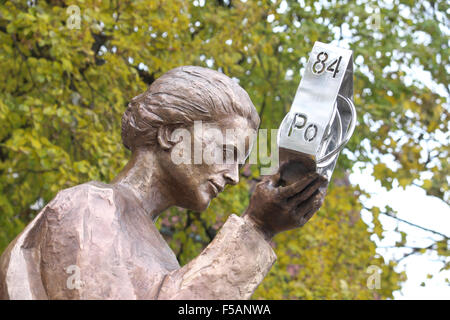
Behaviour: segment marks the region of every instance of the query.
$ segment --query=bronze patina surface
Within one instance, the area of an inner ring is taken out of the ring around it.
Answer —
[[[180,266],[175,256],[154,225],[156,219],[167,207],[176,206],[201,211],[207,208],[212,198],[222,191],[226,184],[236,184],[239,179],[239,163],[194,163],[174,164],[170,152],[187,140],[171,138],[173,131],[181,127],[192,133],[193,139],[201,139],[200,145],[223,148],[207,130],[202,137],[195,136],[194,121],[202,121],[204,127],[213,126],[223,132],[229,129],[256,130],[259,125],[259,117],[248,95],[239,85],[223,74],[206,68],[187,66],[171,70],[155,81],[148,90],[131,101],[122,119],[122,136],[124,145],[132,151],[132,158],[115,180],[108,184],[93,181],[60,191],[56,196],[6,249],[0,260],[0,298],[5,299],[249,299],[276,260],[269,241],[277,233],[298,227],[306,223],[319,208],[323,200],[325,180],[314,173],[288,169],[292,172],[300,172],[287,183],[282,178],[283,165],[277,174],[266,178],[256,186],[248,208],[241,217],[231,214],[215,238],[200,255],[184,266]],[[248,140],[246,154],[252,144]]]

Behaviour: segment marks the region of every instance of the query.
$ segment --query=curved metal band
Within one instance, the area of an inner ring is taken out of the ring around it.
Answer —
[[[339,152],[343,149],[350,139],[354,131],[356,124],[356,110],[354,104],[352,100],[340,94],[337,97],[342,99],[348,106],[351,112],[351,120],[348,126],[347,132],[345,136],[336,148],[325,155],[319,159],[318,159],[316,163],[317,167],[325,167],[329,165],[333,161],[335,156],[337,156]],[[339,120],[341,124],[340,128],[342,132],[342,123],[340,118]],[[336,115],[340,114],[338,111]]]

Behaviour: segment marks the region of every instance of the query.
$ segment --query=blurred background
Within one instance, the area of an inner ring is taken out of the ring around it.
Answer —
[[[0,253],[59,190],[92,180],[110,182],[125,164],[129,155],[120,141],[120,120],[129,100],[142,92],[165,71],[181,65],[206,66],[223,72],[237,81],[249,94],[261,117],[261,128],[277,128],[290,107],[314,41],[320,41],[353,50],[355,103],[358,114],[358,123],[353,137],[340,157],[323,207],[302,229],[280,234],[272,242],[279,259],[252,298],[261,299],[450,299],[450,260],[449,153],[449,3],[445,1],[258,1],[254,0],[93,1],[0,1]],[[242,170],[240,183],[221,194],[204,213],[172,208],[156,223],[182,264],[196,256],[214,237],[221,225],[231,213],[240,214],[247,206],[252,185],[259,180],[259,167],[246,165]]]

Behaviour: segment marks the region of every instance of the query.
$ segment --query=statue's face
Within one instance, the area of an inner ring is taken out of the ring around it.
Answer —
[[[235,116],[225,118],[213,123],[198,122],[192,126],[183,130],[177,130],[172,133],[172,141],[178,141],[169,152],[163,152],[160,158],[160,164],[167,175],[168,188],[171,198],[175,201],[175,205],[197,211],[205,210],[212,199],[222,192],[227,184],[237,184],[239,180],[239,169],[249,153],[253,142],[252,130],[247,120],[241,117]]]

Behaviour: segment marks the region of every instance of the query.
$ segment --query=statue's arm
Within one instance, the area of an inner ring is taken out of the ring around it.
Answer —
[[[268,272],[277,258],[266,238],[245,219],[232,214],[212,242],[208,245],[200,255],[185,266],[166,275],[161,285],[157,298],[162,299],[249,299]]]
[[[302,176],[298,181],[286,186],[280,185],[280,174],[268,177],[258,184],[250,200],[250,204],[242,218],[232,215],[224,225],[217,236],[203,252],[198,257],[182,268],[167,275],[162,284],[158,298],[163,299],[248,299],[263,279],[275,261],[276,257],[268,241],[276,234],[283,231],[300,227],[307,222],[322,204],[327,181],[315,173]]]

